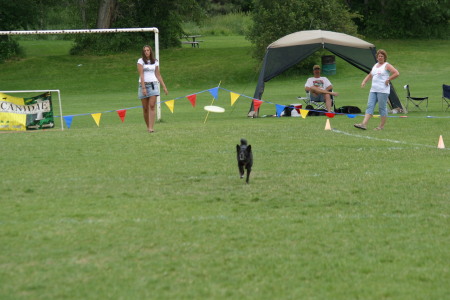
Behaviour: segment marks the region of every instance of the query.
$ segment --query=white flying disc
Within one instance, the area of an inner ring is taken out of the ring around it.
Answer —
[[[217,106],[204,106],[204,108],[205,110],[210,112],[221,113],[225,112],[225,109],[221,107]]]

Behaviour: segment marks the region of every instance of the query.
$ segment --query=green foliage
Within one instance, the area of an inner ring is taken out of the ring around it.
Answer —
[[[235,12],[224,15],[218,15],[210,17],[206,19],[199,24],[192,22],[184,22],[182,25],[184,31],[190,34],[198,34],[211,36],[215,36],[219,35],[226,36],[239,35],[244,36],[249,30],[252,22],[250,14],[242,12]]]
[[[229,14],[239,12],[251,12],[253,5],[252,0],[209,0],[208,3],[207,10],[208,14],[212,16]]]
[[[0,31],[22,30],[27,29],[37,22],[37,15],[34,11],[36,7],[36,3],[33,1],[20,1],[0,0]],[[0,63],[11,58],[16,57],[21,55],[21,51],[17,43],[13,38],[6,36],[0,36]]]
[[[116,18],[112,24],[113,28],[155,27],[160,30],[160,46],[162,49],[172,47],[180,46],[180,36],[184,34],[181,24],[182,19],[188,17],[195,21],[203,15],[203,11],[199,4],[202,1],[190,0],[156,0],[151,2],[140,0],[121,0],[118,5]],[[111,38],[85,37],[77,37],[75,46],[72,52],[73,54],[82,53],[96,53],[94,54],[121,52],[131,48],[135,48],[136,44],[142,45],[149,44],[153,39],[153,34],[141,34],[131,33],[118,35]],[[91,18],[89,23],[94,24],[97,18]]]
[[[361,1],[348,1],[352,10],[357,11],[365,17],[357,21],[360,32],[368,36],[379,38],[431,38],[450,39],[450,0],[394,0],[386,1],[376,0],[365,3]]]
[[[37,4],[35,1],[17,0],[13,1],[7,0],[0,0],[0,30],[21,30],[27,29],[31,26],[37,23],[38,15],[36,12],[37,8]]]
[[[4,62],[4,61],[12,58],[19,57],[23,55],[23,52],[18,43],[12,38],[8,36],[0,36],[0,63]]]
[[[323,0],[318,1],[298,0],[286,0],[278,1],[256,0],[252,14],[253,24],[247,37],[251,41],[254,46],[254,56],[260,59],[263,57],[267,46],[276,40],[288,34],[303,30],[313,30],[317,29],[341,32],[353,35],[357,34],[357,29],[351,18],[356,17],[350,13],[346,7],[338,0],[327,1]]]
[[[99,55],[105,55],[117,53],[132,49],[140,48],[144,45],[148,44],[154,46],[153,44],[154,38],[152,33],[143,34],[139,33],[132,34],[128,33],[115,33],[113,34],[84,34],[75,36],[75,41],[74,45],[70,51],[70,54],[75,55],[88,55],[92,54]]]

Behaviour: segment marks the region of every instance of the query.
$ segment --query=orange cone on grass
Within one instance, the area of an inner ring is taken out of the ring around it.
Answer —
[[[328,118],[326,121],[325,130],[331,130],[330,122]]]
[[[446,148],[445,147],[444,142],[442,136],[443,135],[440,135],[438,144],[437,148],[442,149]]]

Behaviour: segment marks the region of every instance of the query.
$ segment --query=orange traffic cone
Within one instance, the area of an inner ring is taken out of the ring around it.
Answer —
[[[437,148],[442,149],[446,148],[445,147],[444,142],[442,136],[443,135],[440,135],[438,144]]]
[[[326,121],[325,130],[331,130],[330,122],[328,118]]]

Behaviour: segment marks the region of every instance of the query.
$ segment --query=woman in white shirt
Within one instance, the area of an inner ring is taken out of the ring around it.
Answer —
[[[387,118],[387,103],[390,92],[390,81],[398,77],[399,73],[392,65],[387,62],[387,52],[382,49],[378,50],[376,55],[378,63],[374,65],[371,71],[364,79],[361,84],[363,88],[368,80],[372,80],[372,86],[369,95],[367,107],[363,122],[359,124],[354,124],[355,128],[366,130],[368,121],[373,117],[375,105],[378,103],[381,119],[380,124],[375,130],[381,130],[384,128]]]
[[[138,59],[137,66],[139,74],[139,83],[138,96],[141,100],[143,108],[144,119],[146,123],[148,132],[153,134],[154,130],[153,128],[155,121],[155,114],[156,98],[160,95],[159,84],[161,84],[166,95],[169,94],[159,70],[159,62],[155,59],[153,51],[150,46],[147,45],[143,47],[142,53],[142,57]]]

